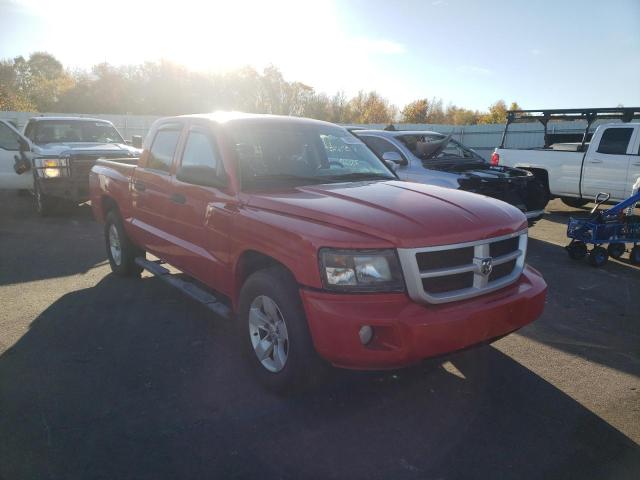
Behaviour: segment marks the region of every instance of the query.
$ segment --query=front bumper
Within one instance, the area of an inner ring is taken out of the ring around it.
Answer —
[[[43,194],[48,196],[67,199],[79,203],[89,200],[89,179],[87,174],[86,178],[63,177],[53,178],[38,178],[37,181],[40,189]]]
[[[517,282],[498,291],[468,300],[437,305],[426,305],[415,303],[405,293],[373,294],[337,294],[301,288],[301,295],[315,348],[324,359],[336,366],[353,369],[390,369],[411,365],[423,359],[463,349],[510,333],[535,320],[543,311],[547,287],[541,275],[528,265]],[[374,338],[367,347],[360,343],[358,332],[362,325],[374,326]]]

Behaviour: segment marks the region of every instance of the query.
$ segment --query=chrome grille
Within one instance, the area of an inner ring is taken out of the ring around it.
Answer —
[[[409,294],[413,300],[424,303],[443,303],[470,298],[502,288],[516,281],[524,268],[527,244],[527,232],[525,230],[514,234],[466,243],[410,249],[398,249],[398,252]]]

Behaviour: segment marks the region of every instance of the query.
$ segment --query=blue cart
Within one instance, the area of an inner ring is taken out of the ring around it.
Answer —
[[[582,259],[588,256],[590,262],[593,266],[600,267],[607,263],[609,257],[620,258],[626,251],[628,243],[633,245],[630,251],[630,262],[640,266],[640,216],[634,215],[632,210],[635,204],[640,201],[640,191],[622,202],[606,210],[600,210],[599,207],[610,198],[609,194],[599,193],[596,198],[596,205],[588,218],[570,218],[567,230],[567,236],[573,240],[566,248],[571,259]],[[592,249],[588,252],[587,245],[593,245]],[[601,245],[608,244],[606,249]]]

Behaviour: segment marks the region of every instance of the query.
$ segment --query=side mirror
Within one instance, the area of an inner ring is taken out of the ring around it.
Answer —
[[[387,152],[383,153],[382,158],[386,163],[390,162],[396,165],[399,165],[403,166],[408,164],[408,163],[400,154],[400,153],[393,151],[389,151],[391,152]]]
[[[141,135],[132,135],[130,143],[131,145],[132,146],[136,148],[142,148],[143,140]]]
[[[227,183],[225,174],[218,174],[215,168],[204,166],[184,166],[179,168],[176,174],[176,179],[183,182],[203,186],[218,188],[225,187]]]
[[[398,165],[395,163],[391,161],[383,160],[383,161],[388,168],[395,172],[395,169],[396,171]]]

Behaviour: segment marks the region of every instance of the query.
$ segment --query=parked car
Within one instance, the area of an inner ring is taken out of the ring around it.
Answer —
[[[380,159],[395,164],[395,171],[401,179],[478,193],[502,200],[515,206],[525,213],[526,217],[532,221],[539,219],[543,214],[549,198],[545,188],[530,172],[508,167],[491,165],[474,151],[447,135],[429,131],[358,130],[352,132],[370,147]]]
[[[551,196],[561,198],[564,203],[572,207],[580,207],[593,200],[599,192],[609,193],[611,202],[619,202],[631,195],[631,189],[640,176],[640,123],[629,123],[633,118],[640,118],[640,108],[622,108],[551,110],[526,110],[510,111],[501,144],[492,155],[491,161],[492,165],[504,165],[527,170],[535,174],[545,185]],[[517,122],[541,122],[544,126],[544,145],[537,149],[507,148],[509,126]],[[547,131],[548,121],[565,121],[583,120],[586,124],[584,132],[575,134],[567,133],[554,134]],[[589,130],[596,120],[617,119],[620,123],[600,124],[593,133]]]
[[[119,158],[128,157],[135,160],[141,151],[138,147],[128,145],[111,122],[94,118],[66,117],[34,117],[29,120],[24,129],[24,134],[20,134],[10,122],[0,121],[0,145],[3,149],[0,153],[0,189],[31,189],[35,195],[35,203],[38,213],[44,216],[52,212],[60,201],[79,203],[89,200],[88,175],[97,158]]]
[[[326,363],[353,369],[388,369],[412,364],[425,358],[450,352],[499,338],[533,321],[543,310],[547,286],[539,273],[526,265],[527,219],[518,209],[493,199],[466,192],[400,181],[364,144],[345,129],[329,123],[299,118],[231,113],[170,117],[153,123],[137,166],[100,159],[90,173],[91,204],[97,219],[103,222],[107,254],[113,273],[138,276],[143,266],[215,311],[235,317],[243,349],[257,377],[271,388],[284,389],[304,382]],[[198,282],[188,284],[145,256],[145,251],[170,264]]]

